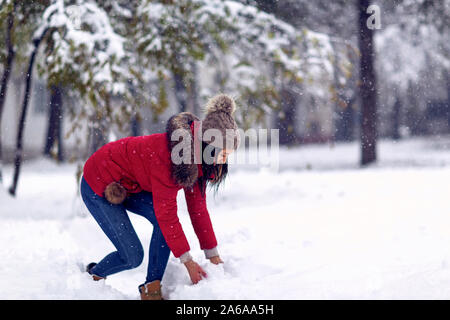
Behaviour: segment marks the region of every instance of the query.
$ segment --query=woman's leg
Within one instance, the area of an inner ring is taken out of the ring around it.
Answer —
[[[118,250],[109,254],[90,270],[92,274],[102,277],[139,266],[142,262],[144,254],[142,246],[139,240],[123,205],[112,205],[105,199],[95,194],[83,178],[81,184],[81,195],[88,209],[101,228]]]
[[[157,221],[154,210],[153,205],[152,193],[144,191],[137,194],[131,195],[124,203],[125,208],[130,211],[146,218],[153,224],[153,230],[149,252],[149,260],[146,280],[145,284],[156,280],[162,280],[163,275],[166,268],[170,253],[170,249],[167,245]]]

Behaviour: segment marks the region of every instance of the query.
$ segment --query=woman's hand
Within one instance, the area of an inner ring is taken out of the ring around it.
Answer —
[[[209,258],[210,262],[216,265],[221,264],[219,263],[224,263],[219,256],[216,256]]]
[[[197,284],[201,279],[202,281],[202,277],[207,277],[207,275],[205,271],[193,260],[190,260],[184,263],[187,269],[191,280],[193,284]]]

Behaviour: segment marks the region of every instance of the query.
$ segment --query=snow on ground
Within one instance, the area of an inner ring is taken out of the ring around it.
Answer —
[[[450,178],[450,138],[416,139],[397,143],[382,141],[379,146],[380,161],[374,167],[358,169],[359,150],[357,143],[301,147],[280,151],[280,171],[233,167],[225,185],[216,196],[210,191],[208,205],[219,243],[219,249],[225,264],[216,267],[205,260],[191,226],[182,192],[179,193],[179,216],[190,244],[193,256],[205,269],[210,276],[196,285],[191,285],[185,268],[171,255],[163,282],[163,293],[167,299],[450,299],[450,210],[448,182]],[[77,196],[73,164],[57,165],[45,159],[24,164],[16,200],[11,198],[2,190],[0,199],[0,299],[139,299],[137,288],[145,279],[146,261],[138,268],[110,276],[106,281],[94,282],[81,270],[85,264],[98,260],[114,249]],[[130,213],[132,221],[144,247],[148,247],[153,226],[143,218]],[[5,167],[5,181],[10,184],[13,167]]]

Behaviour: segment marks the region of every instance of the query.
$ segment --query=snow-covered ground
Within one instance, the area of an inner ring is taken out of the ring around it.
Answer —
[[[219,243],[219,249],[225,264],[220,266],[212,265],[204,259],[189,220],[182,192],[179,193],[179,216],[191,246],[193,256],[205,269],[210,276],[196,285],[191,285],[185,268],[171,255],[163,282],[163,294],[169,299],[450,299],[450,138],[415,139],[397,143],[382,141],[378,148],[380,161],[374,167],[358,169],[359,150],[357,143],[303,147],[280,151],[280,172],[233,167],[227,181],[217,195],[209,193],[208,206]],[[73,165],[57,165],[46,160],[29,162],[24,166],[16,200],[0,191],[0,299],[139,299],[137,286],[145,280],[146,261],[138,268],[110,276],[106,281],[95,282],[79,268],[89,262],[98,260],[114,249],[76,195],[75,169]],[[153,226],[143,218],[130,213],[132,221],[144,247],[148,247]],[[13,167],[5,167],[5,181],[9,186]]]

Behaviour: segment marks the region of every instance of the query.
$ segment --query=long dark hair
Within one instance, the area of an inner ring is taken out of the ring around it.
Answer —
[[[203,155],[206,148],[210,148],[212,157],[216,157],[220,153],[221,149],[217,148],[212,148],[206,143],[202,141],[202,162],[201,166],[202,170],[202,176],[198,178],[200,188],[202,196],[204,196],[208,185],[212,187],[216,194],[220,185],[224,182],[226,177],[228,173],[228,163],[220,164],[207,163]]]

